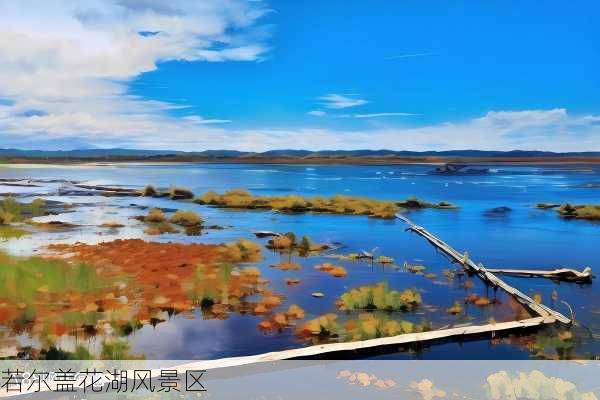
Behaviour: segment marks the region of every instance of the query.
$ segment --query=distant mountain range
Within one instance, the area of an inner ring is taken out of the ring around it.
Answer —
[[[13,158],[36,159],[127,159],[180,158],[191,159],[195,158],[218,159],[226,158],[230,159],[259,158],[300,158],[304,159],[317,158],[375,158],[414,157],[418,158],[429,157],[444,158],[448,157],[485,158],[574,158],[578,157],[593,158],[600,157],[600,151],[588,152],[559,152],[515,150],[509,151],[461,150],[437,151],[426,151],[420,152],[412,151],[374,150],[328,150],[316,151],[285,149],[260,152],[246,152],[231,150],[209,150],[198,152],[189,152],[169,150],[141,150],[133,149],[114,148],[110,149],[47,150],[0,149],[0,158],[9,159]]]

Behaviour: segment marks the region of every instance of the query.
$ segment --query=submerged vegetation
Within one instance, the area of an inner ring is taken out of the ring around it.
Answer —
[[[458,207],[448,202],[443,201],[436,203],[427,202],[427,201],[419,199],[414,196],[412,196],[407,199],[403,201],[397,202],[396,205],[402,208],[409,209],[437,208],[440,209],[455,209]]]
[[[362,286],[351,290],[341,295],[340,299],[336,303],[339,309],[344,310],[375,310],[398,311],[406,311],[411,310],[423,303],[420,293],[414,289],[407,289],[400,291],[390,289],[387,282],[381,282],[373,286]]]
[[[307,321],[296,328],[295,333],[299,338],[317,343],[330,340],[334,338],[343,341],[354,341],[378,338],[431,330],[429,323],[425,322],[418,324],[403,320],[392,319],[389,315],[373,313],[362,313],[358,315],[356,319],[350,319],[343,322],[339,321],[337,314],[329,313]]]
[[[23,203],[19,202],[12,197],[6,197],[0,201],[0,225],[8,225],[14,222],[21,222],[29,218],[45,215],[45,202],[43,199],[39,198],[34,199],[31,203]]]
[[[314,268],[320,271],[325,272],[334,277],[344,277],[348,274],[347,273],[346,269],[342,266],[338,266],[329,263],[325,263],[314,266],[316,267]]]
[[[7,225],[0,225],[0,241],[3,241],[11,239],[17,239],[30,234],[30,232],[21,228]]]
[[[329,249],[331,246],[327,244],[322,244],[314,243],[308,236],[304,236],[298,241],[296,236],[293,232],[289,232],[284,235],[276,236],[269,240],[266,246],[268,248],[283,253],[296,253],[301,256],[305,257],[312,253]]]

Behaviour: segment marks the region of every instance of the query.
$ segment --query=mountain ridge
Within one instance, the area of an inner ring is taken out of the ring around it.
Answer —
[[[27,150],[11,148],[0,148],[0,158],[50,159],[55,158],[67,159],[128,158],[163,158],[167,157],[182,158],[196,157],[207,158],[228,158],[232,159],[255,158],[311,158],[326,157],[330,158],[343,157],[365,158],[374,157],[392,158],[397,157],[463,157],[486,158],[531,158],[600,157],[600,151],[574,152],[557,152],[533,150],[514,150],[506,151],[466,149],[460,150],[425,151],[391,150],[382,149],[378,150],[363,149],[359,150],[326,150],[314,151],[299,149],[287,149],[271,150],[263,152],[249,152],[233,150],[215,150],[193,151],[169,150],[147,150],[120,148],[100,149],[50,150]]]

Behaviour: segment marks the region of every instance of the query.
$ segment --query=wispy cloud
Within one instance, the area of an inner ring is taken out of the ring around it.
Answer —
[[[435,53],[413,53],[411,54],[403,54],[386,57],[387,60],[401,59],[419,57],[434,56],[439,54]]]
[[[328,114],[325,111],[321,110],[312,110],[308,112],[305,114],[312,116],[318,117],[322,117]]]
[[[322,96],[317,99],[323,101],[322,105],[327,108],[332,109],[341,109],[359,106],[363,105],[368,103],[368,101],[360,98],[356,95],[342,95],[333,93]]]
[[[230,122],[225,119],[205,119],[199,116],[180,118],[172,116],[168,111],[187,107],[186,105],[149,100],[128,94],[130,81],[144,73],[156,70],[158,63],[172,60],[216,62],[235,61],[259,61],[268,49],[264,43],[265,35],[259,35],[261,17],[269,12],[263,3],[250,4],[244,0],[190,2],[182,0],[172,0],[168,5],[150,1],[130,1],[110,0],[99,2],[76,2],[61,0],[37,4],[34,8],[27,2],[8,0],[0,2],[0,98],[0,130],[5,143],[12,134],[26,136],[37,131],[36,140],[50,140],[78,135],[90,143],[121,139],[125,143],[138,141],[142,130],[155,140],[169,132],[168,127],[179,126],[191,131],[201,125]]]
[[[403,116],[401,117],[412,116],[418,116],[423,114],[408,113],[404,112],[385,112],[381,113],[359,114],[344,114],[337,116],[340,118],[352,118],[367,119],[371,118],[390,117]]]
[[[200,116],[194,115],[190,116],[181,117],[183,118],[181,119],[197,124],[219,124],[230,123],[233,121],[226,119],[206,119]]]

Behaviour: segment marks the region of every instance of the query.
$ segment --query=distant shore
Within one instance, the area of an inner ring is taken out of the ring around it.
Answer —
[[[201,163],[213,164],[217,163],[232,164],[285,164],[308,165],[312,164],[325,165],[391,165],[414,164],[560,164],[600,164],[600,157],[576,157],[568,156],[546,157],[438,157],[431,156],[411,157],[384,156],[380,157],[363,156],[359,157],[345,156],[286,157],[209,157],[187,156],[149,156],[143,157],[117,156],[109,157],[44,157],[8,157],[0,159],[0,165],[5,164],[79,164],[102,163],[138,163],[142,164]]]

